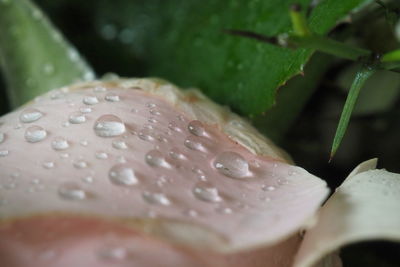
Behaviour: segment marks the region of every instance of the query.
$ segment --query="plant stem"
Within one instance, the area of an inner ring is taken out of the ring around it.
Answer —
[[[384,54],[381,59],[382,62],[387,62],[400,61],[400,49],[396,49],[398,50],[394,50]]]

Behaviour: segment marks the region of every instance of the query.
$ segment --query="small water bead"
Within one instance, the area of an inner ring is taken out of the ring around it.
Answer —
[[[145,141],[152,141],[156,138],[153,135],[153,134],[152,130],[151,130],[147,128],[144,128],[139,131],[138,136],[139,138]]]
[[[99,103],[99,101],[97,97],[93,95],[88,95],[83,98],[83,103],[87,105],[94,105],[98,103]]]
[[[158,122],[155,118],[151,117],[148,119],[149,124],[150,123],[157,123]]]
[[[86,116],[80,112],[74,112],[70,114],[68,118],[68,121],[73,124],[80,124],[86,122]]]
[[[101,249],[98,254],[101,259],[109,261],[120,261],[124,260],[129,257],[129,253],[127,249],[125,247],[113,246],[112,247],[108,246]]]
[[[67,159],[65,158],[69,158],[69,153],[60,153],[60,158]]]
[[[55,69],[54,65],[50,63],[48,63],[44,65],[43,68],[43,72],[48,75],[50,75],[54,73]]]
[[[192,134],[196,136],[203,136],[205,135],[205,131],[203,123],[197,120],[192,120],[194,121],[189,122],[188,127],[188,131]]]
[[[68,121],[64,122],[62,124],[63,127],[69,127],[70,126],[70,122]]]
[[[151,108],[155,108],[156,106],[156,104],[154,103],[148,102],[147,104],[146,102],[146,107]]]
[[[138,180],[134,171],[129,165],[125,164],[120,164],[113,166],[109,171],[109,178],[112,183],[118,185],[127,186],[134,185],[138,183]]]
[[[106,94],[105,99],[106,101],[111,102],[119,102],[120,100],[119,94],[118,96],[116,93],[109,92],[111,93]]]
[[[0,150],[0,157],[5,157],[9,155],[9,150]]]
[[[171,166],[165,159],[160,151],[156,150],[150,150],[145,156],[145,160],[147,164],[153,167],[159,167],[170,168]]]
[[[117,162],[122,163],[126,163],[127,161],[125,157],[123,156],[118,156],[117,158]]]
[[[76,183],[72,182],[66,182],[59,186],[58,193],[60,197],[66,200],[83,200],[87,198],[87,192],[83,189]]]
[[[69,149],[69,143],[65,138],[61,137],[56,137],[52,139],[51,145],[53,149],[58,151],[67,149],[68,147]]]
[[[182,213],[186,216],[193,217],[198,217],[198,212],[192,209],[187,209],[189,210],[186,210]]]
[[[84,139],[80,141],[79,144],[85,147],[88,146],[89,143],[88,140]]]
[[[183,115],[178,115],[177,118],[179,121],[185,121],[185,119]]]
[[[101,137],[112,137],[121,135],[125,133],[126,129],[125,125],[120,118],[114,115],[108,114],[102,116],[98,118],[94,125],[94,130],[96,134],[97,135]]]
[[[99,151],[95,153],[95,157],[98,159],[106,159],[108,158],[108,154],[106,152],[102,151]]]
[[[27,141],[31,143],[35,143],[43,140],[47,137],[47,133],[42,127],[38,126],[32,126],[28,128],[27,128],[25,132],[24,136],[26,140]]]
[[[178,160],[182,160],[186,159],[185,155],[182,154],[179,150],[180,149],[175,148],[171,148],[168,153],[169,156],[174,159]]]
[[[82,180],[83,182],[88,183],[93,183],[94,182],[94,178],[91,176],[85,176],[87,177],[83,177]]]
[[[213,203],[222,201],[222,197],[219,194],[219,193],[218,189],[211,185],[205,182],[198,182],[194,187],[192,191],[195,197],[200,200],[208,202],[213,202]]]
[[[124,149],[128,149],[128,145],[125,143],[126,142],[120,139],[117,140],[115,140],[112,142],[112,146],[113,148],[122,150]]]
[[[92,108],[91,107],[83,106],[84,107],[80,107],[79,110],[81,113],[91,113],[92,112]]]
[[[43,117],[44,114],[40,111],[37,109],[32,108],[28,108],[24,110],[23,110],[20,115],[19,118],[21,122],[26,123],[30,123],[38,120]]]
[[[277,188],[275,186],[269,185],[263,185],[262,188],[262,190],[267,191],[273,191]]]
[[[93,88],[93,92],[99,93],[106,92],[107,90],[107,88],[102,86],[97,86]]]
[[[145,201],[150,204],[154,204],[167,206],[171,204],[171,202],[167,197],[166,195],[162,193],[158,193],[145,191],[146,192],[143,192],[142,196]]]
[[[50,161],[47,161],[43,163],[42,166],[46,169],[50,169],[54,168],[55,165],[54,162]]]
[[[214,167],[222,174],[229,177],[234,178],[240,179],[244,178],[249,177],[250,174],[249,169],[249,165],[247,161],[239,154],[235,152],[223,152],[217,156],[214,162]]]
[[[178,132],[182,132],[182,130],[178,125],[176,122],[172,121],[168,124],[168,128],[173,131]]]
[[[83,169],[88,167],[88,163],[85,161],[80,159],[78,160],[77,160],[73,162],[73,166],[78,169]]]
[[[200,151],[204,152],[208,151],[207,150],[204,146],[202,142],[197,138],[192,136],[188,136],[184,141],[184,145],[188,148],[192,150]]]
[[[215,210],[219,213],[222,214],[232,214],[233,212],[234,211],[230,208],[226,207],[219,207]]]
[[[4,133],[0,132],[0,144],[4,142],[6,135]]]
[[[158,110],[154,109],[150,109],[149,113],[156,116],[162,115],[161,114]]]

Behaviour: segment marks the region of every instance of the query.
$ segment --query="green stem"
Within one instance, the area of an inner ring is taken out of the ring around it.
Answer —
[[[290,11],[290,15],[294,32],[296,36],[307,36],[311,35],[311,31],[308,26],[305,16],[301,12],[301,7],[296,4],[291,7]]]
[[[298,46],[302,48],[309,48],[313,49],[332,55],[342,58],[351,60],[355,61],[362,57],[370,55],[372,53],[368,50],[364,49],[355,47],[321,36],[315,35],[309,36],[293,36],[289,37],[289,43],[293,43]]]
[[[93,72],[89,65],[85,62],[79,54],[63,37],[60,32],[56,30],[41,11],[30,0],[0,0],[0,61],[4,75],[8,84],[8,96],[13,107],[16,107],[52,89],[60,87],[82,80],[89,80],[95,77]]]
[[[400,49],[396,49],[398,50],[394,50],[384,54],[381,59],[382,62],[387,62],[400,61]]]
[[[332,159],[340,145],[347,128],[350,120],[351,114],[356,103],[360,90],[367,80],[376,72],[377,68],[374,66],[364,64],[361,68],[357,73],[355,78],[352,84],[349,92],[343,109],[341,115],[337,128],[333,142],[331,150],[330,158],[329,162]]]

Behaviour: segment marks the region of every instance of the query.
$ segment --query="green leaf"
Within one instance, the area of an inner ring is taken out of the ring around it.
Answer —
[[[49,90],[56,88],[81,80],[89,80],[95,78],[91,69],[78,53],[62,36],[60,32],[55,29],[42,13],[34,4],[27,0],[0,0],[0,54],[1,62],[6,80],[8,84],[8,93],[10,100],[12,106],[16,107]]]
[[[332,145],[330,159],[332,159],[336,152],[339,147],[345,133],[353,110],[361,88],[371,75],[375,73],[376,69],[368,65],[363,65],[357,73],[355,77],[349,92],[343,109],[340,118]]]
[[[247,30],[273,36],[291,31],[289,12],[289,6],[296,1],[306,8],[311,1],[275,0],[264,1],[252,0],[247,1],[177,0],[154,0],[138,1],[104,2],[98,20],[100,31],[106,33],[108,29],[121,30],[117,35],[117,39],[132,36],[131,52],[146,61],[150,75],[163,77],[175,82],[184,87],[199,86],[206,94],[222,104],[226,104],[243,114],[252,115],[265,111],[274,104],[277,88],[283,85],[289,79],[300,72],[312,53],[311,49],[300,49],[295,51],[281,48],[247,39],[223,34],[222,29]],[[335,26],[336,22],[368,0],[325,0],[314,10],[310,19],[310,28],[318,33],[324,34]]]

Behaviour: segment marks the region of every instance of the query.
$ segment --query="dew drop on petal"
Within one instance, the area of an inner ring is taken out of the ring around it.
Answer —
[[[27,141],[31,143],[35,143],[43,140],[47,137],[47,133],[42,127],[38,126],[32,126],[28,128],[27,128],[25,132],[24,136],[26,140]]]
[[[156,150],[150,150],[145,156],[145,160],[147,164],[153,167],[161,167],[170,168],[171,166],[165,159],[160,151]]]
[[[128,149],[128,145],[125,143],[126,142],[120,139],[116,139],[118,140],[114,140],[112,143],[112,146],[113,148],[122,150],[124,149]]]
[[[55,165],[54,162],[50,161],[47,161],[43,163],[42,166],[46,169],[50,169],[54,168]]]
[[[119,102],[120,100],[119,94],[118,96],[116,93],[111,92],[107,94],[106,93],[105,99],[106,101],[111,102]]]
[[[58,193],[61,198],[67,200],[83,200],[87,198],[87,192],[84,190],[77,184],[73,182],[66,182],[62,184],[61,184],[59,188],[58,189]]]
[[[37,109],[32,108],[28,108],[24,110],[23,110],[20,115],[19,118],[21,122],[26,123],[30,123],[39,120],[42,116],[43,118],[43,113]]]
[[[178,125],[176,122],[172,121],[168,124],[168,128],[173,131],[178,132],[182,132],[182,130]]]
[[[99,101],[97,97],[93,95],[86,95],[85,97],[84,95],[83,102],[84,104],[89,105],[94,105],[98,103],[99,103]]]
[[[68,118],[68,121],[73,124],[80,124],[86,122],[86,116],[80,112],[74,112],[70,114]]]
[[[95,157],[98,159],[106,159],[108,158],[108,154],[106,152],[102,151],[99,151],[95,153]]]
[[[174,159],[178,160],[182,160],[186,159],[185,155],[184,155],[176,148],[171,148],[168,153],[169,156]]]
[[[129,165],[123,164],[117,164],[119,165],[114,165],[109,171],[109,178],[112,183],[118,185],[126,186],[133,185],[138,183],[138,180],[134,171]]]
[[[196,137],[190,136],[184,140],[184,145],[188,148],[192,150],[201,151],[206,152],[207,150],[204,146],[202,142],[198,139]]]
[[[211,185],[205,182],[198,182],[194,187],[192,191],[195,197],[200,200],[208,202],[218,202],[222,201],[222,198],[219,194],[218,189]]]
[[[143,198],[147,203],[152,204],[164,205],[166,206],[171,204],[170,200],[162,193],[158,193],[145,191],[142,195]]]
[[[73,162],[73,166],[78,169],[83,169],[88,167],[88,163],[85,161],[80,159],[78,160],[77,160]]]
[[[92,108],[91,107],[83,106],[84,107],[80,107],[79,110],[81,113],[91,113],[92,112]]]
[[[235,152],[223,152],[217,156],[214,162],[214,167],[222,174],[229,177],[239,179],[249,177],[250,172],[249,171],[249,165],[247,161],[239,154]]]
[[[65,138],[61,137],[57,137],[53,138],[51,145],[53,149],[58,151],[60,150],[64,150],[68,148],[69,147],[69,143]]]
[[[192,134],[196,136],[203,136],[205,135],[205,131],[203,123],[197,120],[192,120],[194,121],[189,122],[188,127],[188,131]]]
[[[0,150],[0,157],[7,157],[5,156],[9,155],[9,150]]]
[[[94,130],[96,134],[97,135],[101,137],[112,137],[121,135],[121,134],[125,133],[126,129],[125,125],[122,121],[121,119],[114,115],[108,114],[102,116],[98,118],[94,125]]]

